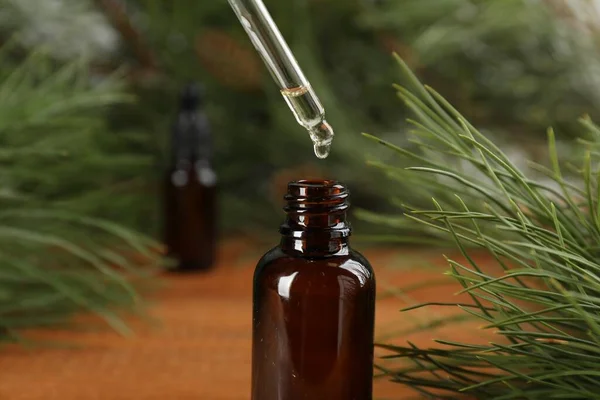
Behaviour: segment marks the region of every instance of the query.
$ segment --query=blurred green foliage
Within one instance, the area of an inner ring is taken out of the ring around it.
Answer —
[[[390,194],[406,193],[406,188],[391,187],[363,166],[364,154],[381,159],[389,156],[359,137],[361,131],[388,132],[388,136],[403,136],[404,116],[389,85],[397,77],[390,53],[396,50],[470,118],[486,128],[505,133],[509,140],[542,137],[547,126],[553,124],[563,135],[571,135],[571,121],[584,112],[592,113],[596,103],[596,86],[585,71],[593,71],[597,62],[590,50],[593,46],[566,18],[560,18],[545,3],[516,0],[471,1],[467,0],[412,0],[400,2],[348,1],[319,1],[265,2],[325,106],[328,118],[337,132],[333,154],[323,163],[313,157],[307,135],[296,123],[247,38],[226,2],[210,2],[145,0],[128,2],[123,10],[137,29],[137,37],[125,34],[121,53],[115,59],[116,65],[127,59],[133,68],[153,71],[150,78],[136,80],[140,101],[133,107],[144,111],[147,130],[154,143],[167,135],[178,88],[190,79],[201,81],[205,85],[216,142],[216,165],[221,180],[222,226],[225,232],[253,231],[266,227],[274,228],[279,221],[277,196],[283,189],[281,170],[289,170],[283,177],[298,178],[307,170],[345,181],[352,188],[355,205],[384,211]],[[111,14],[109,2],[96,2],[103,4],[104,13]],[[159,159],[164,160],[164,146],[159,147]],[[138,119],[130,128],[140,127]]]
[[[224,233],[274,232],[280,218],[279,199],[286,181],[315,173],[344,181],[351,187],[355,206],[386,211],[388,197],[399,194],[409,198],[411,190],[400,185],[389,187],[383,177],[364,167],[364,155],[384,161],[391,156],[360,136],[361,131],[384,132],[383,137],[403,141],[405,116],[389,86],[397,76],[390,52],[398,51],[414,69],[480,127],[505,134],[504,142],[520,142],[526,148],[552,124],[563,137],[571,137],[571,122],[584,112],[594,114],[597,98],[595,38],[564,11],[551,7],[553,3],[518,0],[408,0],[404,1],[324,0],[265,1],[271,12],[325,106],[327,115],[337,134],[332,155],[325,161],[318,161],[312,154],[310,140],[287,108],[227,2],[147,0],[62,0],[63,12],[53,11],[66,26],[65,14],[73,13],[73,19],[98,20],[101,28],[75,29],[84,43],[86,39],[95,70],[100,74],[125,68],[123,82],[136,101],[113,108],[105,121],[105,130],[89,143],[90,154],[59,174],[63,186],[53,188],[68,208],[107,218],[158,236],[160,231],[160,187],[167,157],[167,140],[176,109],[178,91],[190,79],[204,84],[216,144],[215,161],[220,180],[221,226]],[[36,13],[19,2],[20,16]],[[51,36],[39,39],[51,48],[57,48]],[[83,176],[82,170],[99,177],[97,184]],[[97,43],[112,43],[118,44],[108,51]],[[68,52],[63,48],[57,54],[64,58]],[[105,42],[98,39],[104,31]]]
[[[157,258],[150,250],[154,245],[151,241],[112,223],[80,215],[74,212],[78,207],[62,207],[66,192],[73,197],[96,190],[98,186],[114,180],[101,149],[97,148],[98,135],[106,132],[106,113],[109,106],[126,103],[131,98],[117,81],[107,78],[92,84],[90,80],[89,64],[81,59],[74,62],[59,63],[42,50],[27,52],[13,40],[9,40],[0,51],[0,340],[20,340],[20,329],[68,324],[72,315],[79,312],[94,313],[115,330],[125,333],[130,332],[115,309],[140,312],[142,304],[138,290],[150,275],[151,269],[142,267],[137,261],[156,266]]]
[[[593,76],[600,66],[597,54],[598,34],[588,30],[562,2],[552,1],[493,0],[477,1],[453,0],[409,0],[400,2],[387,2],[379,10],[360,16],[361,25],[377,30],[384,30],[408,43],[413,54],[412,67],[417,68],[430,85],[438,87],[457,107],[478,123],[507,131],[513,138],[522,133],[544,137],[545,127],[552,125],[572,136],[578,136],[578,126],[574,122],[583,112],[596,114],[598,80]],[[583,0],[577,6],[592,5]]]

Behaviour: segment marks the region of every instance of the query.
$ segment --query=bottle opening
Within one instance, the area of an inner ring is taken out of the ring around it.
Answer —
[[[349,192],[346,186],[339,182],[332,180],[299,180],[288,183],[288,192],[284,198],[288,204],[284,208],[287,213],[291,212],[321,214],[326,213],[340,212],[346,210],[349,206],[348,200]]]
[[[311,234],[322,234],[326,233],[331,237],[346,237],[350,235],[350,226],[346,221],[346,211],[349,207],[349,191],[345,185],[335,180],[299,180],[288,183],[288,191],[284,198],[286,202],[284,209],[287,214],[287,219],[280,229],[282,234],[297,237],[305,237]]]

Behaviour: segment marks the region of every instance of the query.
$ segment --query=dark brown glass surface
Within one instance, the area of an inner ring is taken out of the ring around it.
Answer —
[[[167,175],[165,184],[165,228],[165,242],[167,249],[167,255],[175,260],[177,264],[172,269],[180,271],[193,271],[209,269],[215,261],[216,245],[216,186],[212,183],[208,185],[201,182],[197,168],[190,166],[178,170],[172,169]]]
[[[252,400],[370,400],[372,396],[374,315],[375,303],[375,280],[372,268],[363,256],[348,247],[349,226],[345,223],[346,195],[333,200],[335,193],[321,191],[316,182],[306,197],[300,196],[306,191],[291,187],[287,205],[288,218],[281,229],[283,236],[281,244],[266,254],[258,264],[254,279],[252,390]]]

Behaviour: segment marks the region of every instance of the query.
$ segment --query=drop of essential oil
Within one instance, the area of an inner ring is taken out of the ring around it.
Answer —
[[[324,120],[314,128],[309,131],[312,140],[314,145],[314,150],[315,154],[319,159],[323,159],[327,158],[330,152],[331,148],[331,144],[333,140],[334,134],[332,127]]]
[[[323,144],[315,144],[314,146],[314,150],[315,154],[319,159],[323,159],[327,158],[330,152],[331,147],[330,143],[322,145]]]

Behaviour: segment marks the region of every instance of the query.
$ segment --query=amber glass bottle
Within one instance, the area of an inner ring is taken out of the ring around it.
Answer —
[[[374,314],[375,306],[375,278],[372,268],[363,256],[349,247],[350,226],[346,220],[349,190],[335,181],[298,181],[290,183],[285,197],[287,218],[280,230],[282,237],[280,245],[268,252],[258,263],[254,278],[252,378],[252,400],[370,400],[372,395]]]
[[[164,237],[168,256],[177,262],[171,269],[179,271],[195,271],[209,269],[215,261],[217,230],[216,225],[216,175],[211,165],[211,139],[207,117],[201,109],[201,98],[199,88],[192,84],[186,87],[182,94],[179,114],[172,133],[171,156],[170,165],[166,173],[164,211]]]

